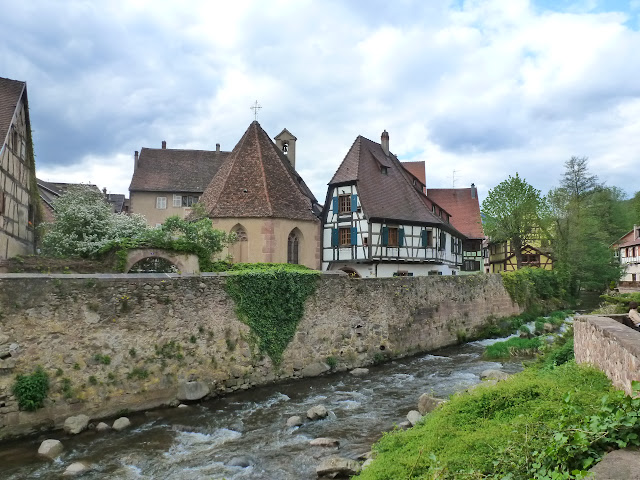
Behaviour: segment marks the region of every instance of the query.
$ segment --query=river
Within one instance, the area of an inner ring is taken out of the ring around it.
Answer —
[[[479,382],[479,374],[487,368],[500,368],[508,372],[516,372],[522,369],[519,359],[502,363],[482,360],[484,345],[493,341],[480,341],[440,350],[431,354],[397,360],[371,368],[367,376],[359,377],[343,373],[289,382],[229,395],[183,408],[166,408],[128,416],[134,426],[122,432],[103,432],[87,431],[71,437],[60,432],[0,444],[0,479],[57,479],[69,464],[76,461],[89,462],[93,468],[82,479],[163,479],[172,480],[213,479],[300,480],[316,478],[315,468],[324,457],[335,454],[352,458],[368,451],[381,434],[404,420],[409,410],[416,409],[419,396],[426,392],[443,398]],[[309,407],[324,404],[331,413],[327,419],[307,423],[301,427],[286,428],[286,420],[293,415],[304,416]],[[55,462],[37,458],[37,448],[44,438],[59,438],[65,447],[63,454]],[[309,441],[318,437],[331,437],[340,440],[340,448],[310,447]],[[231,459],[238,456],[249,457],[252,465],[246,468],[226,466]]]

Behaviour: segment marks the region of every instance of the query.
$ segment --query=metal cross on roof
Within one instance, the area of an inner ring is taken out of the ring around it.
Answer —
[[[255,102],[255,103],[250,109],[254,110],[254,115],[256,122],[257,120],[258,114],[258,110],[262,108],[258,103],[257,99]]]

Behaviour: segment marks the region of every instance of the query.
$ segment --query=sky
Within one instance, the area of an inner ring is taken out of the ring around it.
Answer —
[[[50,181],[92,183],[113,193],[127,193],[133,170],[134,151],[146,147],[159,148],[165,139],[169,148],[215,149],[232,150],[253,120],[252,104],[259,102],[258,122],[273,139],[284,127],[296,136],[296,168],[321,202],[325,200],[327,185],[358,134],[378,142],[383,129],[390,133],[390,150],[402,160],[426,162],[427,188],[477,187],[481,201],[501,181],[517,173],[544,194],[558,183],[570,156],[589,157],[589,170],[608,186],[617,186],[631,196],[640,189],[640,0],[427,0],[331,0],[209,1],[167,2],[159,0],[89,1],[1,0],[0,76],[27,82],[38,178]]]

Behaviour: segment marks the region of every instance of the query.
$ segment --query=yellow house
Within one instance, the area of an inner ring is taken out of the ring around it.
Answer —
[[[488,264],[486,267],[486,273],[496,273],[504,271],[513,271],[517,270],[517,263],[515,253],[509,241],[505,242],[490,242],[488,246]],[[522,267],[542,268],[546,270],[553,270],[553,261],[549,253],[541,249],[541,242],[537,240],[531,243],[539,244],[536,246],[527,244],[522,247]]]

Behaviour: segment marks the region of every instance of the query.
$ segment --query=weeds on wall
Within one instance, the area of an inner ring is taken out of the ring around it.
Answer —
[[[17,375],[16,380],[12,388],[13,393],[17,399],[20,408],[29,411],[34,411],[43,406],[43,402],[47,396],[49,389],[49,379],[47,374],[39,365],[31,375]]]
[[[226,290],[236,304],[236,314],[241,321],[249,326],[258,339],[258,346],[261,353],[266,353],[276,365],[281,362],[283,353],[291,340],[304,313],[304,304],[308,297],[314,293],[320,273],[316,271],[292,267],[287,265],[272,265],[267,268],[260,268],[232,271],[226,282]]]
[[[503,284],[512,300],[527,311],[541,313],[566,306],[570,300],[566,287],[566,279],[556,271],[525,267],[519,270],[506,272],[501,272]]]

